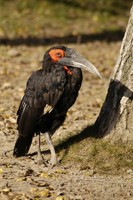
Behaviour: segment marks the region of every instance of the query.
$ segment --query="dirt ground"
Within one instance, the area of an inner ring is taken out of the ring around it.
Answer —
[[[72,161],[71,157],[65,161],[66,152],[70,150],[64,146],[58,153],[58,157],[60,164],[52,169],[47,168],[43,165],[39,165],[36,161],[36,150],[37,152],[36,137],[34,140],[28,156],[19,158],[14,158],[12,155],[13,146],[17,137],[16,122],[16,112],[24,91],[26,81],[31,73],[41,67],[41,61],[44,53],[48,46],[40,46],[36,47],[23,45],[21,46],[0,46],[0,76],[1,74],[0,83],[1,96],[0,99],[0,133],[1,137],[0,154],[0,200],[7,200],[43,199],[60,200],[100,200],[102,199],[109,200],[113,199],[118,200],[128,200],[133,199],[133,172],[129,170],[125,174],[116,175],[106,174],[102,175],[88,168],[86,169],[81,167],[83,163],[80,163],[80,168],[78,163]],[[77,100],[74,106],[69,110],[67,118],[64,124],[56,133],[53,137],[54,144],[62,142],[81,131],[89,124],[93,124],[99,112],[105,96],[106,94],[110,76],[118,55],[121,42],[112,42],[108,43],[105,41],[95,41],[89,43],[78,45],[66,45],[74,48],[91,61],[98,69],[103,77],[102,79],[95,77],[87,72],[84,72],[84,80]],[[42,139],[44,155],[49,161],[50,156],[43,138]],[[78,151],[83,151],[80,148],[77,152],[77,158],[78,156]],[[86,157],[86,152],[83,152],[83,156]]]

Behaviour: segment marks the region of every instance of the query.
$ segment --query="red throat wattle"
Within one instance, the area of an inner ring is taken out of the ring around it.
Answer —
[[[67,66],[63,66],[65,70],[69,75],[73,75],[73,74],[69,69]]]

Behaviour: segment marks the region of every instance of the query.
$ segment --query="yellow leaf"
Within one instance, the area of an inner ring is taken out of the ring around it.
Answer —
[[[3,169],[1,167],[0,169],[0,174],[4,173],[3,172]]]
[[[60,174],[64,174],[64,171],[60,169],[56,169],[55,172],[55,173]]]
[[[68,199],[64,196],[60,196],[62,195],[58,196],[57,195],[56,200],[66,200]]]
[[[41,173],[40,176],[44,178],[49,178],[50,177],[48,173]]]
[[[39,197],[40,196],[45,197],[49,197],[50,195],[50,191],[47,189],[45,189],[38,192]]]
[[[9,188],[5,188],[1,190],[3,191],[1,192],[8,193],[12,190]]]
[[[30,192],[31,191],[33,193],[37,191],[37,188],[31,188]]]
[[[22,181],[26,181],[26,177],[21,177],[23,178],[19,178],[15,181],[19,182]]]

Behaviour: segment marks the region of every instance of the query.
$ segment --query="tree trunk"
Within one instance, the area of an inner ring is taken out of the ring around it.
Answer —
[[[101,137],[105,136],[111,138],[113,141],[117,139],[121,139],[123,141],[133,141],[133,7],[132,5],[129,21],[126,30],[125,35],[123,39],[119,57],[114,70],[114,73],[111,79],[109,86],[108,92],[104,103],[102,107],[99,115],[94,125],[97,136]]]

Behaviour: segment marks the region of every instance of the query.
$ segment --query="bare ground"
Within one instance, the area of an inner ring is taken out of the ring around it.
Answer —
[[[1,92],[0,105],[0,132],[1,136],[0,155],[0,199],[4,200],[9,199],[35,199],[78,200],[82,199],[87,200],[99,200],[104,199],[109,200],[113,199],[120,200],[128,200],[133,199],[133,170],[128,170],[118,175],[113,175],[113,172],[109,173],[101,174],[94,170],[92,166],[83,167],[81,162],[78,161],[78,157],[81,151],[83,159],[88,159],[89,164],[89,155],[84,151],[81,148],[85,149],[84,145],[87,145],[87,141],[78,147],[78,143],[76,144],[77,148],[77,161],[72,159],[72,155],[73,151],[69,152],[69,144],[65,146],[65,141],[70,139],[73,135],[78,135],[86,126],[94,123],[106,94],[109,81],[109,78],[118,55],[120,46],[120,42],[113,42],[109,43],[96,41],[92,43],[77,45],[69,45],[81,53],[91,61],[99,70],[103,76],[102,80],[84,72],[84,80],[77,100],[75,104],[68,113],[67,119],[61,128],[56,133],[53,137],[54,144],[57,146],[58,153],[59,165],[53,169],[47,168],[43,165],[39,165],[36,161],[36,152],[37,148],[36,141],[36,137],[34,140],[28,156],[20,158],[13,158],[12,153],[13,147],[17,136],[16,123],[16,112],[24,91],[26,81],[32,71],[40,68],[41,66],[40,62],[47,47],[37,47],[17,46],[19,47],[1,46],[0,49],[1,58],[0,65],[1,70],[0,87]],[[45,144],[44,138],[42,136],[42,148],[45,158],[49,160],[50,155]],[[58,147],[62,142],[62,148]],[[92,140],[89,138],[85,141]]]

